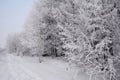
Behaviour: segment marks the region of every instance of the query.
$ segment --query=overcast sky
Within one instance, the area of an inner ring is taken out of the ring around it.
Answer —
[[[23,26],[23,25],[25,22],[26,17],[27,17],[30,10],[32,6],[33,2],[33,0],[0,0],[0,47],[5,45],[7,35],[10,33],[19,32],[22,30]]]

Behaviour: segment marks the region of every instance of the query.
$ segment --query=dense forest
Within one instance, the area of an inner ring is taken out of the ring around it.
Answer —
[[[38,0],[34,2],[34,3],[28,17],[27,18],[24,26],[24,30],[20,33],[10,34],[7,39],[7,48],[9,53],[13,54],[13,53],[20,56],[34,56],[43,57],[47,56],[52,57],[56,57],[54,58],[61,57],[65,59],[65,60],[73,64],[74,64],[80,68],[85,70],[86,72],[87,73],[91,75],[91,79],[89,80],[92,80],[92,77],[100,76],[104,77],[104,80],[120,80],[120,0]]]

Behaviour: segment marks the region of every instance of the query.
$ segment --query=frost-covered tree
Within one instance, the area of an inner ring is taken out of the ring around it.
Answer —
[[[37,51],[34,52],[40,51],[37,53],[41,53],[42,54],[44,52],[55,54],[57,54],[58,48],[61,49],[60,46],[61,45],[62,47],[62,41],[60,40],[61,36],[59,35],[60,31],[59,29],[60,29],[58,21],[60,17],[59,18],[59,14],[60,12],[55,8],[58,7],[61,1],[51,0],[52,1],[46,0],[42,1],[36,1],[34,6],[33,7],[33,8],[27,21],[25,27],[25,33],[26,31],[28,35],[27,35],[30,41],[28,42],[32,44],[32,48],[33,50],[33,46]]]
[[[78,4],[80,8],[77,8],[81,14],[78,16],[84,20],[85,24],[86,25],[82,26],[83,28],[84,29],[80,32],[82,33],[81,36],[82,36],[81,40],[84,40],[83,43],[83,44],[85,47],[80,49],[80,51],[79,53],[77,49],[77,55],[72,55],[72,59],[79,65],[83,66],[89,73],[91,77],[90,79],[92,80],[94,75],[94,78],[99,75],[101,74],[102,77],[106,80],[110,80],[117,79],[115,67],[114,69],[114,61],[118,60],[119,55],[118,57],[119,52],[115,52],[115,48],[114,48],[116,44],[114,43],[116,43],[115,39],[119,38],[117,36],[118,33],[119,31],[118,27],[119,28],[117,19],[117,15],[116,4],[114,0],[86,0],[82,2],[81,1],[80,5]],[[74,30],[73,28],[72,30]],[[116,32],[117,30],[118,32]],[[79,41],[81,42],[83,41]],[[82,17],[83,16],[85,17]],[[81,30],[81,27],[80,28]]]
[[[119,64],[120,51],[119,47],[120,33],[119,25],[120,27],[120,19],[119,17],[120,13],[119,0],[68,0],[40,0],[36,1],[30,13],[30,15],[25,25],[25,29],[24,34],[25,32],[25,37],[23,43],[25,43],[31,50],[33,54],[35,52],[40,55],[44,53],[48,53],[47,54],[56,56],[62,53],[63,53],[67,56],[68,60],[72,62],[86,70],[91,77],[90,79],[96,78],[99,76],[98,75],[104,78],[104,80],[115,80],[113,79],[119,80],[118,76],[116,72],[118,72],[115,66]]]
[[[12,35],[8,35],[7,41],[6,45],[7,45],[8,52],[10,53],[14,53],[18,55],[21,53],[22,49],[22,45],[20,39],[20,35],[16,33]]]
[[[37,54],[38,55],[43,52],[42,50],[44,46],[42,45],[44,44],[40,34],[41,31],[40,31],[43,26],[42,21],[42,12],[44,12],[43,9],[42,5],[44,5],[44,2],[43,4],[44,1],[38,1],[36,2],[35,2],[30,13],[24,26],[25,26],[24,29],[23,34],[24,34],[23,38],[24,36],[23,40],[23,44],[27,46],[30,50],[30,54],[34,54],[32,55]]]

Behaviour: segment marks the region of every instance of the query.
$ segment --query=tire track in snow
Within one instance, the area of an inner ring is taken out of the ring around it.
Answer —
[[[42,79],[37,76],[35,75],[37,74],[33,74],[30,70],[28,70],[25,68],[23,66],[21,61],[17,59],[12,55],[7,54],[9,55],[8,56],[9,64],[8,62],[9,69],[12,75],[15,79],[16,80],[44,80]]]

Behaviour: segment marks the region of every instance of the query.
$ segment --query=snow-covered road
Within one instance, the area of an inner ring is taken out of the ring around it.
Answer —
[[[8,64],[9,62],[5,53],[4,55],[4,52],[1,52],[0,55],[0,80],[15,80],[12,76],[9,70]]]
[[[43,80],[43,79],[36,77],[38,76],[33,75],[29,72],[28,72],[21,66],[20,61],[13,60],[15,59],[13,58],[8,54],[5,53],[7,52],[1,52],[0,55],[0,80]]]
[[[77,69],[73,69],[67,70],[68,66],[69,67],[68,63],[65,62],[60,60],[54,59],[43,59],[43,62],[41,63],[39,63],[38,58],[33,57],[29,57],[25,56],[25,57],[16,56],[12,54],[7,54],[7,52],[3,52],[1,53],[0,54],[0,80],[88,80],[89,76],[87,76],[82,72],[80,72],[78,78],[74,75],[76,70]]]
[[[11,74],[14,78],[16,80],[44,80],[42,79],[34,74],[34,73],[31,72],[31,70],[29,70],[22,65],[23,61],[22,63],[21,60],[17,59],[12,55],[7,54],[9,55],[7,56],[9,61],[8,66],[9,66],[9,70]]]
[[[84,72],[80,72],[78,73],[78,69],[74,68],[73,69],[71,68],[70,70],[69,64],[61,60],[49,58],[42,59],[43,61],[44,62],[40,63],[39,64],[38,57],[34,57],[24,56],[22,57],[8,54],[8,58],[11,63],[10,64],[11,69],[10,69],[12,73],[12,74],[19,73],[18,74],[18,76],[17,75],[17,74],[13,76],[15,76],[17,79],[19,76],[19,78],[20,80],[30,80],[28,79],[33,80],[88,80],[89,76],[87,76]],[[74,74],[76,74],[76,69],[77,71],[77,73],[80,75],[78,76]],[[22,76],[20,78],[20,75]],[[67,69],[68,67],[68,71]],[[12,70],[13,69],[15,70]],[[23,78],[21,79],[20,79],[21,78]]]

